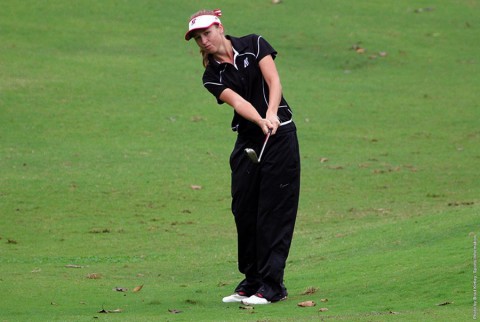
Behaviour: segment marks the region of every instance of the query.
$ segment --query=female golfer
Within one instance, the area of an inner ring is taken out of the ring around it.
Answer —
[[[219,104],[226,103],[234,108],[232,129],[237,132],[237,139],[230,157],[231,176],[232,212],[234,216],[238,235],[238,267],[244,278],[235,289],[233,294],[223,298],[223,302],[241,302],[247,305],[266,304],[286,299],[287,291],[284,282],[284,271],[292,240],[298,205],[300,186],[300,157],[295,125],[292,120],[292,110],[283,97],[281,84],[274,60],[277,53],[265,39],[258,35],[252,34],[239,38],[225,35],[223,26],[219,18],[221,14],[220,10],[209,11],[201,10],[190,18],[185,40],[194,39],[199,47],[201,52],[205,69],[203,76],[203,84],[216,98]],[[259,163],[255,163],[245,155],[245,148],[253,148],[258,155],[265,141],[266,135],[270,135]]]

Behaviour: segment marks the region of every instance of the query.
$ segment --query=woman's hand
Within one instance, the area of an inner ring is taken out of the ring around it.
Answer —
[[[260,127],[265,135],[269,132],[273,135],[276,131],[278,127],[279,123],[278,121],[278,124],[274,122],[267,118],[262,118],[258,120],[257,120],[256,124]]]
[[[270,125],[269,128],[271,131],[272,135],[274,135],[277,131],[280,125],[280,121],[277,115],[272,113],[271,112],[270,114],[268,110],[266,118],[269,122]]]

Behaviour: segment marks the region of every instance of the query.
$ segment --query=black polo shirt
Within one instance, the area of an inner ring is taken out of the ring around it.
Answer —
[[[252,34],[239,38],[229,36],[225,36],[231,41],[234,52],[234,65],[227,63],[220,63],[214,60],[212,55],[209,56],[209,62],[203,75],[203,82],[205,87],[216,97],[219,104],[225,103],[219,99],[220,95],[226,88],[230,88],[254,106],[262,117],[266,117],[266,112],[268,108],[269,92],[268,86],[263,77],[258,62],[266,56],[270,55],[275,59],[277,53],[269,43],[259,35]],[[232,129],[243,135],[254,136],[261,135],[261,129],[255,124],[245,119],[235,112],[232,121]],[[282,97],[277,114],[281,122],[288,123],[292,118],[292,113],[290,108],[282,95]]]

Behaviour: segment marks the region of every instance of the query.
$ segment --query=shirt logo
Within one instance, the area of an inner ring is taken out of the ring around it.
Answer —
[[[246,59],[245,57],[244,64],[244,68],[248,67],[249,65],[248,56]]]

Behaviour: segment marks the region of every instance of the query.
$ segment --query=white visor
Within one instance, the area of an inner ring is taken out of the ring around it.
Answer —
[[[191,39],[191,32],[197,30],[202,29],[206,29],[213,25],[213,24],[217,24],[220,25],[221,23],[220,19],[217,16],[213,15],[201,15],[190,20],[189,25],[189,29],[185,35],[185,38],[187,41]]]

